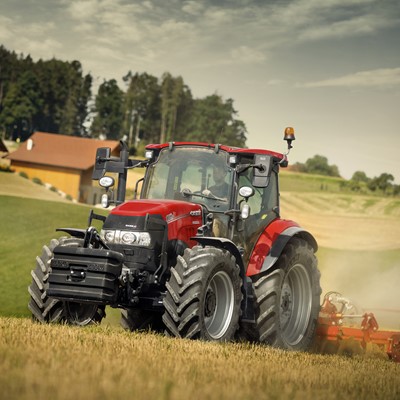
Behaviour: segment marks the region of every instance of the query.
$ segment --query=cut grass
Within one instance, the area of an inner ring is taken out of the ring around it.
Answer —
[[[400,395],[399,365],[379,359],[348,359],[343,357],[290,353],[258,345],[236,343],[218,344],[172,339],[152,334],[127,333],[114,326],[118,324],[119,310],[111,310],[101,326],[82,329],[65,326],[32,324],[27,318],[0,318],[0,377],[1,397],[9,400],[38,398],[67,399],[122,399],[131,398],[162,399],[296,399],[301,398],[350,399],[398,399]],[[0,195],[1,224],[0,229],[1,246],[0,251],[0,315],[7,316],[29,317],[27,287],[31,281],[30,272],[43,245],[63,234],[55,232],[56,227],[85,228],[90,208],[69,203],[60,203]],[[348,296],[357,295],[355,288],[362,288],[368,299],[383,298],[387,305],[394,306],[399,299],[398,289],[400,250],[359,252],[320,248],[318,255],[324,291],[337,290]],[[324,193],[314,205],[308,201],[315,193],[298,193],[287,198],[292,200],[301,195],[305,210],[315,212],[326,203],[329,212],[339,212],[345,218],[344,208],[347,202],[353,208],[369,202],[369,198],[357,197],[356,205],[346,200],[335,201],[334,194]],[[377,202],[369,204],[374,214],[383,217],[382,199],[377,198]],[[300,202],[292,201],[292,212]],[[393,294],[393,299],[384,298],[388,294]],[[390,212],[398,210],[396,205]]]
[[[41,399],[51,398],[55,400],[74,399],[144,399],[148,400],[169,399],[179,400],[228,399],[304,399],[309,398],[340,399],[398,399],[400,394],[400,365],[377,358],[350,358],[283,351],[265,346],[246,343],[229,343],[221,344],[170,338],[148,333],[127,333],[115,328],[96,327],[80,328],[56,325],[39,325],[23,319],[0,318],[0,385],[3,398],[10,400]]]

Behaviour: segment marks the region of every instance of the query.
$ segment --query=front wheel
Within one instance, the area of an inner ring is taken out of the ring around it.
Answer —
[[[167,290],[164,302],[165,311],[163,318],[167,334],[178,337],[216,341],[227,341],[233,339],[238,327],[241,308],[242,294],[241,290],[242,282],[239,273],[239,269],[234,258],[228,251],[212,247],[196,246],[192,249],[186,249],[183,257],[179,256],[175,267],[171,269],[171,276],[166,285]]]
[[[313,250],[307,242],[298,238],[292,238],[283,251],[277,262],[273,271],[257,277],[253,283],[256,300],[256,316],[255,333],[260,341],[276,347],[292,350],[299,350],[306,351],[310,349],[314,339],[320,306],[320,296],[321,292],[320,281],[320,275]]]
[[[161,313],[139,309],[140,308],[131,308],[127,309],[122,309],[121,314],[120,324],[125,330],[132,331],[141,331],[152,330],[157,332],[161,332],[163,330],[163,326],[161,318]]]
[[[47,245],[43,246],[42,254],[36,258],[36,268],[31,271],[32,282],[28,289],[30,300],[28,306],[32,314],[34,320],[44,323],[50,323],[65,322],[74,325],[82,326],[95,323],[100,323],[105,316],[105,307],[91,304],[85,304],[74,302],[63,301],[49,297],[46,292],[49,286],[48,279],[50,272],[50,267],[51,261],[54,256],[54,248],[59,245],[73,247],[82,247],[82,240],[73,238],[64,238],[54,239]]]

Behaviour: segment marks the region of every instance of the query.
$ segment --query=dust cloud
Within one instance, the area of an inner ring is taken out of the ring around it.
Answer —
[[[353,252],[328,250],[322,256],[319,263],[321,272],[321,283],[324,294],[330,291],[336,291],[352,301],[362,313],[373,312],[381,330],[388,329],[400,330],[400,260],[397,256],[399,252],[393,253],[391,258],[386,252]]]

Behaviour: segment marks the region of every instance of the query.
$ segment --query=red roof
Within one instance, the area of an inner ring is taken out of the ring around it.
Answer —
[[[96,151],[98,147],[110,147],[112,153],[119,145],[119,141],[90,139],[57,134],[36,132],[15,151],[10,154],[6,157],[13,161],[20,161],[34,164],[38,164],[68,168],[80,170],[86,170],[94,166]]]

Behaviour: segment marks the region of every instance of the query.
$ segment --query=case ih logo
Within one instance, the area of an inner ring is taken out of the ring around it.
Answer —
[[[201,216],[201,210],[193,210],[195,211],[190,211],[190,215],[193,216]]]

